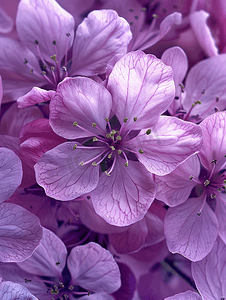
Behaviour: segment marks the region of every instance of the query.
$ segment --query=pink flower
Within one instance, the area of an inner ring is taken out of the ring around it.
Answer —
[[[200,148],[202,140],[201,130],[197,125],[185,122],[173,117],[159,116],[162,112],[166,110],[174,95],[174,88],[171,69],[153,56],[138,51],[129,53],[116,63],[108,79],[107,89],[90,79],[81,77],[65,79],[58,87],[55,95],[50,104],[50,123],[54,131],[59,135],[70,140],[78,140],[64,143],[45,153],[35,166],[37,183],[44,187],[47,195],[60,200],[71,200],[90,192],[95,211],[109,223],[118,226],[126,226],[142,219],[155,197],[155,184],[152,178],[152,173],[162,175],[169,173],[180,163]]]

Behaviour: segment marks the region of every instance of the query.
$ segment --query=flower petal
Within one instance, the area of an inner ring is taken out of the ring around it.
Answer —
[[[100,178],[98,185],[95,190],[91,193],[91,197],[95,211],[110,224],[118,226],[127,226],[136,222],[143,218],[154,199],[155,195],[155,183],[153,182],[151,174],[138,162],[134,161],[129,161],[128,167],[125,167],[124,162],[121,158],[118,158],[110,177],[103,173]]]
[[[33,87],[32,90],[25,95],[20,97],[17,99],[18,107],[20,108],[28,106],[37,104],[39,103],[46,102],[50,101],[55,94],[55,92],[50,90],[51,91],[47,91],[37,87]]]
[[[19,3],[16,21],[17,31],[21,41],[39,57],[38,47],[40,51],[43,58],[48,61],[53,62],[50,57],[56,55],[56,59],[60,62],[65,55],[67,50],[72,46],[74,35],[74,18],[66,11],[54,0],[23,0]],[[35,44],[35,41],[38,41],[38,46]],[[66,34],[70,34],[69,38]]]
[[[54,131],[61,136],[65,138],[74,139],[80,137],[94,136],[96,134],[100,134],[100,131],[91,124],[96,123],[101,130],[105,132],[107,123],[104,118],[108,118],[110,114],[112,103],[111,96],[107,89],[89,78],[77,77],[75,78],[68,78],[58,85],[57,91],[50,104],[50,123]],[[90,133],[72,125],[75,121],[81,126],[90,132]]]
[[[37,183],[43,187],[47,195],[58,200],[72,200],[80,196],[93,190],[97,186],[99,179],[99,168],[90,163],[86,165],[79,165],[82,161],[86,162],[101,153],[101,150],[89,148],[85,149],[78,149],[72,150],[75,143],[71,142],[61,144],[48,152],[46,152],[35,166],[36,177]]]
[[[113,58],[114,55],[119,54],[125,54],[127,50],[127,46],[132,37],[130,30],[130,27],[126,20],[118,16],[116,12],[112,10],[97,10],[91,12],[78,27],[76,33],[73,50],[73,56],[71,70],[71,75],[82,75],[89,76],[104,73],[106,72],[106,67],[109,60]]]
[[[73,248],[68,258],[67,263],[72,278],[70,283],[82,286],[85,289],[98,293],[104,292],[109,294],[114,292],[121,286],[120,274],[118,266],[109,251],[106,250],[99,245],[95,243],[91,242],[83,246],[80,246]]]
[[[34,275],[41,276],[57,277],[60,278],[66,263],[67,251],[66,247],[62,241],[51,231],[43,227],[43,234],[42,238],[38,247],[34,252],[31,257],[21,263],[17,263],[19,267],[25,271]]]
[[[164,300],[202,300],[202,299],[199,294],[192,291],[185,291],[187,292],[177,294],[173,296],[165,298]]]
[[[189,16],[191,28],[192,28],[200,45],[208,57],[209,56],[214,56],[218,55],[218,50],[215,44],[215,42],[210,30],[209,26],[207,24],[207,20],[210,14],[205,11],[201,10],[200,11],[196,11],[190,14]]]
[[[136,51],[127,54],[116,63],[109,77],[108,84],[108,88],[112,95],[113,99],[113,111],[117,116],[121,124],[123,124],[124,119],[128,118],[127,122],[124,126],[124,128],[134,129],[141,129],[149,126],[153,126],[158,119],[161,113],[167,109],[174,97],[174,83],[172,77],[172,69],[164,64],[153,55],[147,55],[140,51]],[[133,119],[134,117],[138,118],[135,123]]]
[[[8,199],[14,192],[19,186],[21,184],[23,173],[21,160],[19,158],[12,150],[5,148],[1,147],[0,150],[0,203]]]
[[[14,24],[13,20],[0,6],[0,32],[5,34],[11,32],[13,28]]]
[[[225,277],[226,279],[226,267],[225,263],[226,259],[226,247],[220,238],[218,238],[211,252],[202,260],[198,262],[192,263],[192,274],[196,285],[203,299],[213,300],[220,299],[224,299],[226,292]]]
[[[226,156],[225,158],[226,150],[226,112],[219,112],[211,115],[201,122],[200,126],[203,132],[203,144],[200,151],[199,155],[201,159],[203,165],[210,171],[213,167],[212,161],[215,160],[217,161],[215,166],[214,173],[216,173],[225,168]]]
[[[218,224],[216,216],[207,203],[206,202],[202,211],[201,215],[197,215],[200,211],[203,201],[203,196],[197,198],[190,198],[185,202],[173,208],[169,208],[167,212],[164,225],[165,229],[166,240],[169,250],[173,253],[179,253],[192,261],[198,261],[204,258],[212,249],[216,240],[218,232]]]
[[[148,171],[158,175],[165,175],[171,172],[181,163],[190,156],[200,149],[202,142],[202,131],[199,126],[189,122],[183,121],[175,117],[161,116],[155,126],[150,128],[152,133],[148,134],[146,130],[142,130],[137,137],[131,140],[126,143],[127,147],[137,151],[137,155],[140,162],[146,167]],[[143,150],[143,153],[140,153],[139,149]]]
[[[200,170],[200,162],[197,155],[192,155],[194,156],[189,157],[186,161],[182,163],[173,171],[171,173],[164,176],[155,176],[155,181],[157,184],[157,191],[156,198],[159,200],[164,201],[167,205],[172,206],[176,206],[182,203],[187,200],[193,188],[197,183],[196,183],[188,178],[192,175],[197,181],[199,176]]]
[[[0,299],[3,300],[37,300],[37,298],[29,292],[29,290],[25,287],[19,284],[8,281],[7,281],[0,283]]]
[[[214,108],[216,107],[220,110],[224,110],[226,106],[226,76],[224,71],[223,71],[226,66],[226,54],[220,54],[220,55],[212,57],[201,61],[191,68],[186,79],[185,85],[186,95],[183,105],[184,109],[188,111],[191,109],[193,102],[200,101],[201,103],[194,106],[191,112],[192,116],[196,116],[198,114],[201,119],[203,119],[215,112]]]
[[[22,261],[30,257],[39,244],[40,240],[42,236],[42,228],[40,224],[39,220],[36,216],[25,209],[17,205],[9,203],[2,203],[0,206],[0,261],[7,262],[16,262]]]

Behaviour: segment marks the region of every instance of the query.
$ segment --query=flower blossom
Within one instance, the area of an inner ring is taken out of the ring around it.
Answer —
[[[38,87],[54,90],[59,82],[67,76],[83,75],[88,76],[104,73],[108,61],[116,54],[125,54],[127,51],[127,46],[132,36],[129,28],[129,24],[124,19],[119,17],[115,11],[111,10],[104,10],[94,11],[89,14],[78,27],[74,38],[74,18],[66,11],[54,0],[21,0],[19,4],[16,20],[16,24],[19,40],[14,39],[7,37],[0,37],[0,73],[3,79],[4,90],[4,94],[8,97],[15,99],[25,94],[34,87],[34,89],[28,96],[27,104],[23,97],[19,101],[21,107],[37,103],[32,99],[38,95],[41,96],[42,102],[50,100],[53,91],[46,91],[39,88]]]
[[[200,126],[203,132],[203,144],[198,155],[190,158],[182,164],[170,174],[162,177],[156,177],[156,182],[158,186],[157,199],[164,201],[167,205],[171,206],[167,212],[165,220],[165,230],[166,240],[170,251],[174,253],[178,252],[193,261],[198,261],[204,258],[212,249],[219,233],[223,241],[226,242],[226,236],[225,215],[226,209],[225,202],[226,176],[225,172],[226,156],[226,141],[225,137],[226,123],[226,112],[218,112],[203,120]]]
[[[160,116],[168,107],[174,96],[174,88],[171,68],[167,67],[158,59],[151,55],[146,55],[140,51],[129,53],[119,60],[115,65],[109,77],[106,88],[88,78],[79,77],[66,79],[58,85],[57,91],[50,104],[50,123],[54,131],[59,135],[70,140],[45,153],[35,166],[36,178],[39,185],[43,186],[47,195],[59,200],[72,200],[84,194],[89,193],[93,203],[95,211],[110,224],[120,226],[127,226],[143,218],[155,196],[155,184],[152,177],[152,173],[162,175],[169,173],[180,163],[199,149],[202,142],[201,129],[197,125],[185,122],[173,117]]]
[[[43,300],[56,299],[71,299],[78,298],[82,300],[96,299],[101,300],[113,300],[112,296],[109,295],[117,290],[120,286],[121,282],[119,269],[117,264],[110,253],[99,245],[92,242],[85,245],[74,247],[67,258],[67,250],[63,242],[51,231],[43,228],[43,237],[39,246],[30,258],[20,263],[15,263],[1,264],[1,272],[3,283],[10,280],[25,287],[34,295],[39,299]]]

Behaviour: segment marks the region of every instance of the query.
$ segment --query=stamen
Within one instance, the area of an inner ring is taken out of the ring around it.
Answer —
[[[101,152],[101,153],[89,160],[85,162],[83,161],[78,164],[82,166],[89,164],[87,163],[90,163],[96,160],[96,158],[98,158],[103,154],[106,152],[106,148],[105,150]],[[93,147],[86,147],[88,148],[92,148],[93,150]],[[96,165],[97,167],[97,163],[95,163],[94,166]]]
[[[140,149],[137,151],[141,154],[145,153],[144,152],[142,149]]]
[[[128,167],[128,159],[124,151],[123,150],[121,151],[126,161],[125,164],[126,167]]]
[[[151,133],[151,129],[148,129],[146,132],[147,135],[150,135]]]
[[[137,117],[135,117],[133,119],[135,123],[137,121]]]
[[[114,156],[114,159],[111,167],[109,171],[107,171],[109,172],[105,171],[106,176],[107,174],[109,177],[114,168],[116,160],[116,156]]]
[[[189,180],[191,180],[198,184],[202,184],[202,182],[198,180],[195,179],[194,176],[191,175],[189,178]]]
[[[44,71],[41,73],[44,77],[51,85],[55,86],[56,85],[52,82],[54,81],[52,81],[46,76],[46,72]],[[32,71],[32,73],[33,73],[33,72]]]
[[[206,196],[205,196],[200,210],[197,214],[199,216],[201,216],[204,206],[206,202]]]
[[[73,126],[77,127],[86,132],[90,135],[93,136],[94,134],[94,133],[86,129],[79,125],[78,126],[78,122],[75,121],[73,124]],[[96,136],[98,139],[100,141],[106,144],[107,144],[106,141],[99,136]],[[98,129],[100,129],[96,126],[91,126],[97,128]],[[94,122],[93,124],[95,124]]]
[[[216,159],[212,160],[211,163],[213,163],[213,167],[209,176],[208,181],[209,181],[213,174],[217,161]],[[205,183],[204,184],[205,186]]]

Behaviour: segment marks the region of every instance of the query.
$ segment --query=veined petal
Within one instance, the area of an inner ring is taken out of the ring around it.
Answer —
[[[207,24],[207,20],[210,14],[205,11],[201,10],[202,11],[196,11],[190,14],[189,16],[191,28],[192,28],[200,45],[208,57],[209,56],[214,56],[218,55],[218,50],[215,44],[214,39],[211,33],[210,29]]]
[[[202,260],[198,262],[192,263],[192,274],[196,285],[203,299],[214,300],[219,299],[223,299],[226,294],[226,287],[225,283],[226,273],[226,267],[225,263],[226,259],[226,246],[219,237],[218,238],[211,252]]]
[[[2,203],[0,206],[0,261],[5,262],[17,262],[22,261],[30,257],[39,244],[40,240],[42,236],[42,228],[39,220],[36,216],[25,209],[17,205],[9,203]]]
[[[112,104],[111,96],[107,89],[89,78],[77,77],[75,78],[68,78],[58,85],[58,88],[55,95],[51,101],[50,106],[50,123],[54,131],[61,136],[65,138],[74,139],[80,137],[94,136],[96,134],[100,135],[100,131],[91,125],[95,122],[101,130],[105,132],[107,123],[105,119],[109,117]],[[72,125],[75,121],[81,126],[90,132],[90,133]]]
[[[53,62],[50,57],[56,54],[56,59],[60,62],[65,55],[67,50],[72,46],[74,34],[74,18],[66,11],[54,0],[23,0],[19,3],[16,21],[17,31],[21,41],[25,44],[39,57],[39,52],[35,43],[37,40],[41,54],[45,60]],[[69,38],[66,34],[70,34]]]
[[[121,284],[120,275],[119,269],[117,264],[108,250],[106,250],[99,245],[92,242],[85,245],[73,248],[68,258],[67,263],[72,278],[71,280],[71,284],[79,285],[85,289],[95,292],[99,293],[104,292],[109,294],[115,292],[119,288]]]
[[[113,98],[113,110],[122,125],[124,119],[128,118],[127,122],[124,126],[124,128],[141,129],[149,126],[153,126],[158,119],[161,113],[165,111],[173,100],[175,91],[171,67],[166,66],[163,62],[152,55],[147,55],[140,51],[136,51],[127,54],[116,63],[109,77],[107,89],[108,88],[111,93]],[[138,119],[135,123],[133,119],[135,117]]]
[[[226,112],[219,112],[209,116],[200,123],[200,127],[202,128],[203,134],[203,144],[200,151],[199,155],[201,159],[202,163],[208,170],[212,170],[213,166],[213,163],[210,163],[214,160],[216,160],[216,164],[214,172],[215,174],[221,170],[225,169],[226,157],[225,158],[226,152]]]
[[[0,203],[8,199],[14,192],[19,186],[21,183],[23,174],[22,165],[20,158],[11,150],[3,147],[1,147],[0,150]]]
[[[116,12],[112,10],[97,10],[91,12],[78,27],[76,33],[73,50],[73,56],[71,70],[71,75],[82,75],[89,76],[104,73],[106,72],[106,67],[109,60],[113,58],[114,55],[119,54],[125,54],[127,51],[127,47],[132,37],[129,24],[126,20],[118,16]]]
[[[13,282],[7,281],[0,283],[0,296],[1,300],[37,300],[37,298],[29,292],[29,290],[25,287],[19,284]]]
[[[167,245],[169,249],[172,253],[179,253],[192,261],[198,261],[204,258],[212,249],[216,240],[218,232],[218,222],[216,216],[207,203],[206,202],[200,215],[197,214],[200,212],[204,198],[204,194],[201,197],[188,199],[187,201],[173,208],[169,208],[166,214],[164,228],[165,226],[165,233]]]
[[[121,158],[118,158],[112,172],[109,177],[104,173],[101,175],[99,183],[95,190],[91,193],[91,197],[96,213],[100,215],[107,222],[113,225],[120,226],[126,226],[135,223],[143,218],[151,204],[154,200],[156,188],[155,183],[153,182],[151,174],[137,161],[129,161],[128,167],[125,167],[124,162]]]
[[[37,87],[33,87],[32,90],[25,95],[20,97],[17,99],[18,107],[20,108],[28,106],[37,104],[38,103],[46,102],[50,101],[55,94],[55,91],[49,90],[51,91],[47,91]]]
[[[66,246],[64,244],[53,232],[43,227],[43,234],[42,238],[38,247],[34,252],[31,257],[21,263],[17,263],[19,267],[25,271],[34,275],[41,276],[57,277],[60,278],[66,262],[67,252]]]
[[[199,62],[193,67],[191,68],[185,81],[186,97],[183,102],[183,108],[188,112],[194,102],[199,101],[202,103],[197,105],[192,109],[191,115],[199,115],[199,117],[203,119],[215,112],[214,108],[216,107],[220,110],[224,110],[226,106],[226,75],[224,71],[226,67],[226,54],[220,54],[220,55],[208,58]]]
[[[69,142],[61,144],[48,152],[46,152],[35,166],[36,177],[37,183],[43,187],[47,195],[58,200],[72,200],[80,196],[93,190],[97,186],[99,179],[99,167],[93,166],[91,162],[83,166],[79,163],[88,161],[95,157],[103,151],[102,148],[98,149],[92,149],[92,147],[85,149],[77,149],[73,150],[74,142]]]
[[[190,156],[200,149],[202,142],[202,131],[199,126],[189,122],[183,121],[175,117],[161,116],[154,127],[150,127],[152,133],[148,134],[146,130],[142,130],[136,138],[129,140],[126,144],[129,149],[137,150],[137,155],[140,162],[146,167],[148,171],[158,175],[165,175],[171,172],[181,163]],[[143,152],[142,154],[139,152],[140,148]]]
[[[196,183],[188,178],[192,176],[197,180],[199,176],[200,170],[200,162],[197,155],[192,155],[194,156],[189,157],[186,161],[182,163],[173,171],[171,173],[164,176],[155,176],[155,181],[157,185],[157,191],[156,198],[159,200],[164,201],[167,205],[171,206],[175,206],[182,203],[187,200],[193,188],[197,183]]]
[[[185,291],[187,292],[177,294],[173,296],[165,298],[164,300],[202,300],[202,299],[199,294],[192,291]]]

